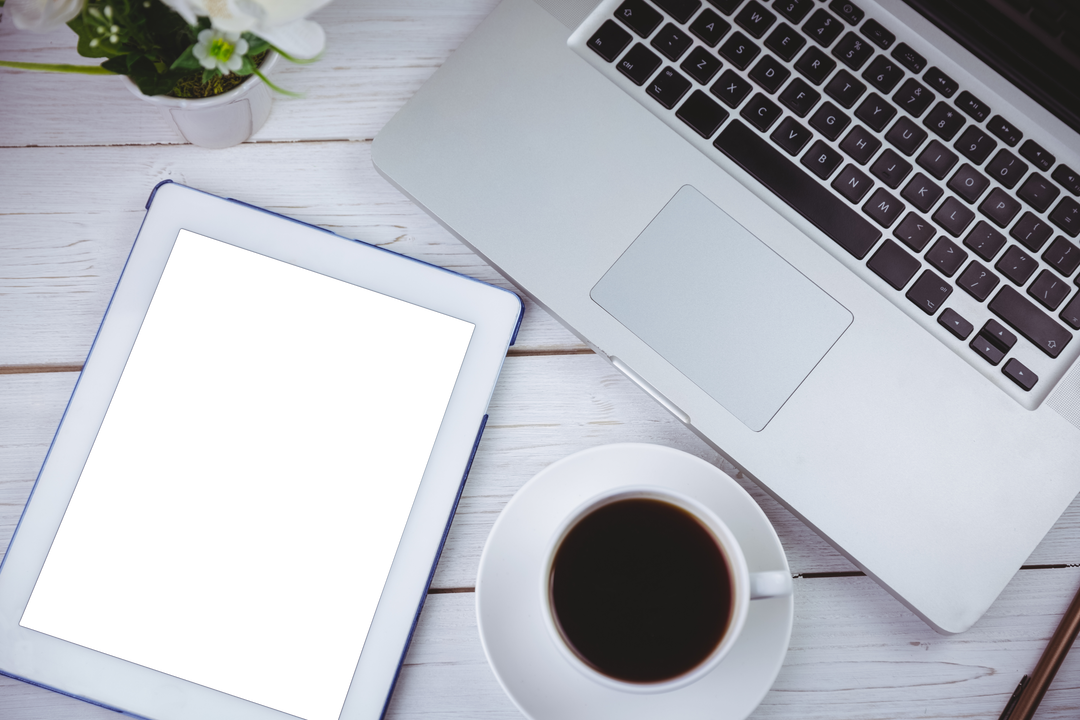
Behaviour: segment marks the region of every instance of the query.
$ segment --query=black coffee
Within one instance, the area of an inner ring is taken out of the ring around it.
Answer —
[[[671,503],[636,497],[607,504],[583,517],[569,532],[555,553],[550,582],[552,608],[563,636],[579,657],[599,672],[619,680],[642,683],[665,681],[691,670],[707,658],[722,640],[730,620],[732,600],[731,572],[712,535],[693,516]]]

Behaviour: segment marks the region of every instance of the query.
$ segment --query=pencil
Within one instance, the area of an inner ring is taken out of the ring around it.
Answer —
[[[1025,676],[1018,688],[1019,698],[1015,694],[1008,704],[1012,705],[1012,699],[1016,701],[1011,709],[1007,706],[1000,720],[1031,720],[1037,708],[1065,657],[1080,631],[1080,590],[1078,590],[1038,662],[1029,679]],[[1025,686],[1024,680],[1028,680]]]

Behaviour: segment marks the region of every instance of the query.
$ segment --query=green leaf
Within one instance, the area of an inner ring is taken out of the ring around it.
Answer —
[[[202,82],[204,85],[211,81],[215,77],[219,76],[221,74],[220,71],[215,68],[213,69],[205,69],[202,78]]]
[[[270,43],[265,40],[250,33],[245,33],[243,37],[248,41],[249,45],[247,56],[256,56],[270,49]]]
[[[184,69],[195,70],[202,66],[199,61],[195,56],[193,52],[194,45],[190,45],[170,67],[171,70]]]
[[[78,35],[77,51],[82,57],[97,58],[101,57],[112,58],[125,54],[127,50],[116,46],[109,43],[106,36],[99,35],[95,32],[94,27],[84,21],[83,16],[79,15],[66,24]],[[92,48],[90,43],[97,38],[99,44]]]
[[[129,75],[130,69],[127,55],[109,59],[102,63],[101,67],[111,72],[118,74]]]

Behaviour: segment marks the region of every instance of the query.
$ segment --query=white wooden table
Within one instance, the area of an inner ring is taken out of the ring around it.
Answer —
[[[305,93],[303,100],[278,98],[268,124],[250,142],[228,150],[205,150],[181,143],[157,111],[132,97],[116,78],[40,74],[0,69],[0,553],[6,548],[143,216],[143,205],[153,185],[168,178],[217,194],[228,195],[500,285],[508,283],[378,176],[370,162],[371,141],[378,131],[495,5],[496,0],[338,0],[318,14],[330,42],[324,59],[311,66],[286,66],[275,75],[280,86]],[[485,662],[476,629],[473,590],[481,548],[496,516],[517,489],[544,466],[577,450],[605,443],[639,441],[674,446],[716,463],[746,487],[776,526],[795,574],[795,626],[786,664],[754,718],[996,718],[1020,677],[1031,670],[1080,580],[1080,503],[1072,506],[982,620],[963,636],[939,636],[752,484],[544,312],[530,304],[521,334],[506,364],[490,410],[490,419],[388,715],[392,717],[520,718]],[[112,712],[13,680],[0,677],[0,717],[4,720],[113,718]],[[0,59],[83,63],[66,28],[44,36],[21,33],[0,21]],[[1074,718],[1080,715],[1080,648],[1065,663],[1036,718]]]

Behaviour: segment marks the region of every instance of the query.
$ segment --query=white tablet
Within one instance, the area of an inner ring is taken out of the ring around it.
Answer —
[[[383,715],[484,424],[488,401],[523,312],[520,300],[510,292],[230,200],[167,182],[154,190],[143,224],[0,570],[0,672],[102,705],[154,720],[372,720]]]

